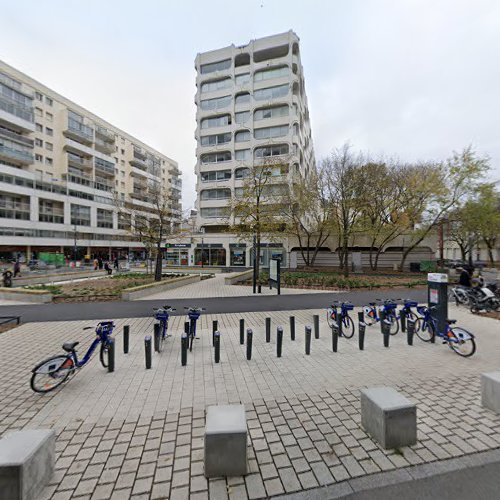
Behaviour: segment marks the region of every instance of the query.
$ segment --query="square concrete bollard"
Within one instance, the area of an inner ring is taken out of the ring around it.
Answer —
[[[481,401],[483,406],[495,412],[496,413],[500,414],[500,371],[495,372],[485,373],[481,374]]]
[[[390,449],[415,444],[417,440],[416,405],[412,403],[405,397],[394,389],[389,387],[379,387],[361,390],[361,421],[363,426],[368,433],[381,444],[384,449]]]
[[[41,430],[27,430],[12,432],[0,440],[0,500],[34,500],[39,498],[40,494],[52,476],[55,466],[55,434],[53,430],[45,429]]]
[[[208,407],[206,420],[204,460],[205,461],[205,477],[234,476],[246,475],[247,471],[247,431],[245,410],[243,405],[220,405]]]

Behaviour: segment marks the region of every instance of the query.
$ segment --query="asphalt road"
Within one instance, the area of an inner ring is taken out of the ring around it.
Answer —
[[[208,313],[228,313],[264,311],[292,310],[326,308],[333,300],[348,300],[358,307],[381,298],[408,298],[423,302],[427,301],[427,289],[400,289],[391,291],[358,291],[345,293],[325,294],[311,294],[214,298],[169,300],[168,304],[177,309],[174,315],[184,314],[183,307],[198,306],[206,308]],[[151,316],[153,308],[165,305],[165,301],[159,300],[142,300],[136,301],[72,303],[20,305],[14,306],[0,306],[0,316],[21,316],[21,322],[77,320],[96,319],[96,320]]]

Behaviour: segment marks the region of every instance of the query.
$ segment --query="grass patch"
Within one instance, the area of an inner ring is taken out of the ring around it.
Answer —
[[[24,289],[30,290],[45,291],[54,295],[59,295],[63,293],[62,287],[59,285],[53,285],[42,284],[38,285],[33,285],[21,287]]]

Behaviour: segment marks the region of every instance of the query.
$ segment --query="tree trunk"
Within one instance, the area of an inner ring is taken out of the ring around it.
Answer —
[[[458,243],[460,249],[461,255],[461,260],[465,262],[467,258],[467,254],[466,249],[463,244]]]
[[[494,240],[492,242],[491,240],[487,238],[483,238],[483,240],[487,247],[488,251],[488,256],[490,264],[491,267],[495,267],[495,261],[493,256],[493,252]]]
[[[348,238],[344,236],[343,241],[343,246],[344,266],[344,277],[348,278],[349,274],[349,270],[348,251]]]
[[[157,244],[156,260],[155,269],[155,281],[161,281],[162,277],[162,257],[161,246],[161,242]]]

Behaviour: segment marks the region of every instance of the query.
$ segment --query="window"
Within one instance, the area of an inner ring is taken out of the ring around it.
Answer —
[[[46,96],[45,99],[46,104],[49,106],[53,106],[53,100],[50,98]]]
[[[289,125],[283,125],[281,126],[270,127],[257,129],[254,131],[254,135],[255,139],[267,139],[286,136],[289,130]]]
[[[235,153],[235,159],[238,160],[246,160],[250,159],[251,153],[250,149],[245,149],[243,150],[236,150]]]
[[[113,212],[108,210],[98,208],[97,211],[97,227],[106,228],[113,228]]]
[[[35,160],[38,162],[43,162],[43,156],[39,154],[35,154]]]
[[[49,142],[46,141],[45,143],[45,147],[48,151],[52,151],[53,149],[53,144]]]
[[[231,190],[226,188],[222,189],[212,189],[202,190],[201,193],[201,200],[222,200],[231,198]]]
[[[218,90],[222,90],[228,88],[232,86],[232,82],[230,78],[222,78],[224,79],[215,80],[203,83],[202,82],[201,88],[201,92],[203,93],[210,92]]]
[[[35,116],[39,117],[43,117],[43,112],[41,108],[35,107]]]
[[[124,155],[125,154],[125,150],[123,149],[121,149],[121,154]]]
[[[43,99],[43,95],[39,92],[35,92],[35,97],[38,101],[42,101]]]
[[[91,226],[90,207],[74,204],[71,204],[71,224],[74,225]]]
[[[227,59],[227,60],[220,61],[212,63],[206,64],[200,66],[200,73],[202,74],[206,74],[211,73],[216,71],[220,71],[228,69],[231,67],[231,59]]]
[[[53,114],[48,112],[46,112],[46,117],[47,121],[52,122],[53,120]]]
[[[210,146],[224,144],[229,143],[231,140],[231,135],[230,133],[226,133],[224,134],[220,134],[205,136],[200,137],[202,147],[203,146]]]
[[[256,90],[254,92],[254,98],[257,100],[269,100],[277,98],[286,96],[288,94],[289,88],[288,84],[272,87]]]
[[[286,66],[275,68],[255,72],[254,77],[255,82],[276,78],[288,76],[289,72],[289,68]]]
[[[21,196],[13,194],[0,193],[0,217],[5,218],[23,220],[30,220],[30,198],[27,196]]]
[[[228,150],[227,152],[215,153],[205,154],[201,156],[201,162],[204,164],[217,163],[222,162],[226,162],[231,160],[231,154]]]
[[[235,170],[235,179],[243,179],[249,176],[250,172],[250,169],[248,168],[239,168]]]
[[[250,75],[249,73],[245,73],[243,74],[238,75],[235,77],[235,81],[236,85],[242,85],[250,82]]]
[[[203,119],[201,122],[201,128],[203,129],[217,127],[226,126],[230,124],[231,124],[231,119],[230,115],[223,115],[221,116]]]
[[[215,110],[222,109],[230,105],[232,100],[231,96],[223,96],[223,97],[211,99],[203,100],[200,102],[201,110]]]
[[[246,130],[244,131],[240,131],[235,133],[235,142],[245,142],[250,140],[250,131]]]
[[[255,158],[261,158],[273,156],[277,156],[281,155],[288,154],[289,150],[288,144],[283,144],[281,145],[275,145],[258,148],[256,148],[254,154]]]
[[[282,117],[289,116],[289,107],[286,105],[283,106],[280,106],[260,109],[256,110],[254,114],[254,120],[257,121],[264,119]]]
[[[48,200],[40,198],[39,201],[39,222],[60,223],[60,224],[64,223],[64,203],[56,201]]]
[[[201,178],[202,182],[224,181],[227,180],[231,179],[231,170],[219,170],[221,171],[203,172],[201,174]]]
[[[239,112],[235,113],[235,123],[240,124],[242,124],[246,122],[250,117],[250,113],[249,111],[245,111],[243,112]]]
[[[246,103],[250,102],[250,95],[248,92],[244,92],[246,93],[243,93],[236,95],[235,100],[235,104],[237,105]]]
[[[46,157],[45,159],[45,163],[48,165],[53,165],[53,159],[49,157]]]
[[[53,136],[53,129],[48,127],[46,127],[45,131],[47,135],[52,136]]]
[[[41,124],[37,123],[36,124],[36,131],[39,132],[43,132],[43,126]]]
[[[201,216],[204,217],[209,218],[226,217],[229,215],[229,211],[230,211],[229,207],[210,207],[206,208],[201,208]]]
[[[37,138],[35,138],[35,146],[39,147],[43,147],[43,141],[41,139]]]

